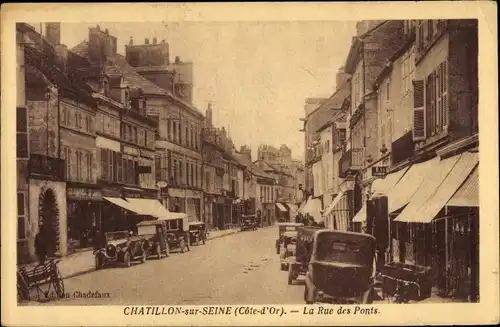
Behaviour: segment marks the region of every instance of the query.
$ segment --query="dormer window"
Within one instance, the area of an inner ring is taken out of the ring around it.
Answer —
[[[141,102],[142,102],[141,109],[141,113],[145,116],[147,113],[147,109],[146,105],[147,103],[147,99],[145,98],[143,98]]]
[[[127,90],[125,90],[124,101],[124,105],[126,109],[129,109],[131,104],[130,102],[130,98],[129,91]]]
[[[104,95],[105,96],[109,96],[109,92],[110,88],[108,79],[106,76],[102,76],[100,82],[100,93]]]

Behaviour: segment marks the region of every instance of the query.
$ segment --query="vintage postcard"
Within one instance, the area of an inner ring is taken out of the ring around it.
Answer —
[[[309,3],[39,4],[2,6],[1,70],[2,294],[2,324],[9,326],[130,325],[410,325],[499,323],[497,32],[496,5],[490,1],[411,3]]]

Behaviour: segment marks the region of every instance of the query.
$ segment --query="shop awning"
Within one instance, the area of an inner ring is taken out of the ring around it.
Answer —
[[[448,202],[446,206],[461,207],[479,207],[479,172],[479,168],[477,165],[472,172],[467,178],[466,180],[459,189],[452,197]]]
[[[297,211],[299,213],[303,213],[303,210],[307,203],[307,201],[310,199],[305,199],[300,205]],[[309,198],[311,198],[310,196]]]
[[[427,175],[421,186],[408,205],[395,220],[399,222],[414,223],[427,223],[431,222],[450,199],[478,163],[479,158],[477,153],[471,153],[467,152],[440,161],[438,165]]]
[[[435,169],[441,161],[437,157],[430,160],[420,163],[412,165],[395,186],[388,192],[388,204],[389,208],[388,212],[391,213],[399,210],[409,203],[413,196],[415,194],[430,171]]]
[[[341,199],[344,194],[343,192],[339,192],[335,197],[332,202],[325,210],[323,213],[323,217],[325,217],[329,215],[337,204],[339,203]]]
[[[371,189],[374,195],[384,195],[388,196],[390,192],[404,176],[409,169],[409,167],[400,170],[389,174],[382,179],[377,179],[373,181]],[[362,222],[366,221],[366,202],[353,218],[352,222]]]
[[[315,221],[315,222],[319,222],[323,221],[321,213],[321,200],[319,199],[310,198],[303,209],[303,213],[311,215]]]
[[[279,210],[283,212],[287,212],[288,211],[281,203],[277,202],[276,205]]]
[[[159,201],[155,200],[153,200],[152,206],[154,202],[154,204],[155,208],[153,214],[153,216],[163,220],[179,219],[182,218],[182,219],[187,218],[187,213],[173,212],[170,211],[162,205]]]
[[[129,202],[121,198],[111,197],[104,197],[102,198],[120,207],[125,209],[136,213],[137,208],[135,207]]]

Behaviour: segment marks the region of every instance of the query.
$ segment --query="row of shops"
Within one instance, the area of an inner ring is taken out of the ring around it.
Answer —
[[[443,147],[434,151],[433,157],[414,157],[398,167],[392,167],[385,176],[368,178],[360,172],[350,180],[346,179],[329,205],[324,207],[322,197],[310,197],[301,204],[298,211],[306,218],[331,229],[369,233],[377,237],[380,264],[395,262],[428,269],[434,285],[440,295],[461,298],[470,302],[479,302],[479,168],[478,135],[474,135]],[[359,201],[361,187],[364,191],[363,202]]]

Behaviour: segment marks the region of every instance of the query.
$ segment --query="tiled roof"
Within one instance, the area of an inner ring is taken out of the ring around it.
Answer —
[[[271,175],[265,172],[261,169],[255,164],[250,161],[247,156],[241,153],[235,152],[233,155],[237,162],[246,167],[250,172],[252,174],[256,176],[261,177],[272,179],[275,179]]]
[[[91,105],[95,104],[94,100],[91,96],[92,91],[79,77],[78,72],[74,71],[69,71],[67,76],[62,70],[55,60],[51,60],[43,56],[44,60],[42,62],[42,54],[36,49],[27,45],[25,48],[25,54],[26,64],[27,64],[33,67],[46,77],[49,81],[59,87],[62,94],[71,98],[82,101],[82,100]]]
[[[109,62],[117,69],[122,73],[125,83],[131,86],[137,86],[143,89],[146,94],[159,95],[167,95],[168,92],[147,79],[143,77],[131,66],[127,62],[124,56],[118,54],[107,58],[108,62]]]
[[[322,104],[322,106],[330,108],[340,109],[346,97],[350,96],[350,91],[348,88],[344,87],[335,92],[327,101]]]

